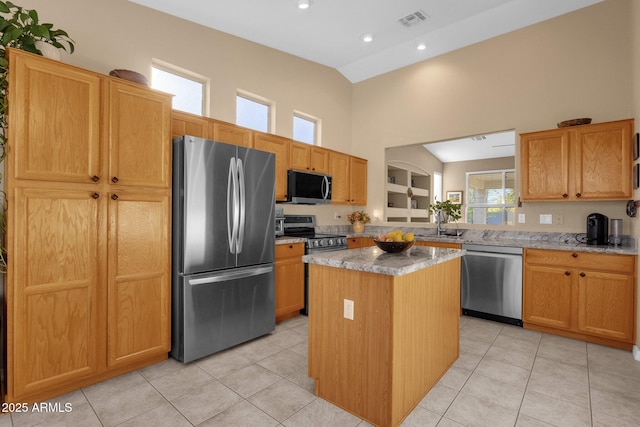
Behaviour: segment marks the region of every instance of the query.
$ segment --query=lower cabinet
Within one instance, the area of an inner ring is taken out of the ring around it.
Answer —
[[[461,244],[459,243],[448,242],[438,241],[416,241],[415,245],[418,246],[428,246],[446,248],[461,249]]]
[[[15,219],[10,230],[10,253],[15,254],[7,278],[14,285],[6,288],[7,314],[7,402],[41,401],[166,358],[170,345],[170,197],[168,190],[120,190],[112,192],[99,192],[82,185],[75,188],[16,188],[10,210]]]
[[[374,239],[369,237],[351,237],[353,238],[348,238],[347,241],[348,249],[361,248],[366,247],[375,246]]]
[[[276,294],[275,303],[276,323],[298,315],[304,306],[304,264],[301,259],[304,254],[304,243],[292,243],[290,244],[282,244],[276,245],[275,251],[276,257],[275,267],[276,285],[275,284]]]
[[[630,349],[635,341],[636,315],[636,256],[533,249],[526,249],[524,261],[523,318],[525,327],[622,348]]]

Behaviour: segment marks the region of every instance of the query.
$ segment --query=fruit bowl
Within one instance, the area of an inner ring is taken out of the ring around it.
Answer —
[[[374,239],[374,243],[375,243],[377,247],[386,252],[391,253],[398,253],[403,252],[407,250],[413,246],[414,241],[402,241],[398,242],[392,241],[381,241]]]

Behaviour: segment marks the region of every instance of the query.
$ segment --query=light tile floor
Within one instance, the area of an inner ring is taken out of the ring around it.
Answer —
[[[155,427],[206,426],[332,426],[369,426],[366,422],[313,395],[313,382],[307,376],[307,318],[303,316],[278,324],[275,333],[186,365],[171,359],[63,396],[52,402],[71,403],[72,411],[67,413],[16,413],[0,416],[0,426],[151,426]],[[439,382],[403,422],[402,426],[562,426],[640,426],[640,362],[635,362],[630,352],[535,332],[516,327],[469,317],[461,317],[461,356]]]

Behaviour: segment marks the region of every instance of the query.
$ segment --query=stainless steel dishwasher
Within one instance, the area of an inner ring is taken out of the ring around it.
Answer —
[[[522,262],[522,248],[483,245],[463,244],[461,249],[466,249],[467,253],[462,257],[461,270],[461,305],[463,314],[497,321],[522,326],[522,275],[523,271]]]

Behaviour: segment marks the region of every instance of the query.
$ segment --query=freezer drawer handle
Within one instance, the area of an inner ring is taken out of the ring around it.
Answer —
[[[224,274],[217,275],[213,277],[208,277],[199,279],[195,279],[189,280],[189,284],[192,286],[204,285],[205,284],[221,282],[237,279],[245,278],[262,275],[273,271],[273,266],[265,267],[256,268],[248,270],[236,272],[231,272]]]

